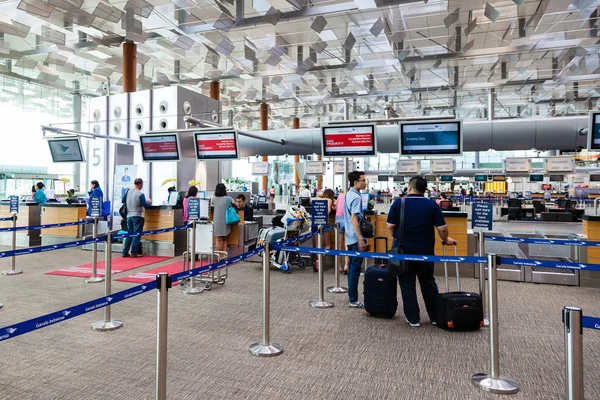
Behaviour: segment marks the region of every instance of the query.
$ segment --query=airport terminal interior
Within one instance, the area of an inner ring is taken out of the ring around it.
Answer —
[[[491,399],[501,397],[529,400],[600,399],[600,70],[599,0],[0,0],[0,351],[0,399]],[[388,225],[404,226],[405,242],[415,233],[436,237],[431,253],[401,254]],[[437,286],[432,319],[420,291],[421,272],[431,267]],[[409,321],[405,286],[398,285],[416,273],[420,319]],[[405,219],[393,220],[401,204],[417,201],[424,203]],[[433,224],[428,209],[445,222]],[[357,230],[367,243],[358,248]],[[391,272],[407,264],[411,271]],[[352,298],[358,276],[358,300]]]

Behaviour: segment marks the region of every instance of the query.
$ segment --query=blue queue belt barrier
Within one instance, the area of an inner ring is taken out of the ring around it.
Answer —
[[[150,235],[170,232],[173,231],[184,230],[188,228],[188,225],[184,225],[182,226],[174,227],[170,228],[166,228],[154,230],[140,232],[138,233],[132,233],[113,235],[113,239],[133,237]]]
[[[499,242],[518,243],[541,244],[563,245],[570,246],[598,247],[600,247],[600,242],[590,241],[579,241],[567,240],[539,239],[521,238],[505,237],[489,236],[485,236],[485,241]]]
[[[14,256],[18,256],[50,251],[81,246],[86,244],[93,243],[101,242],[105,240],[105,236],[100,237],[57,244],[41,246],[29,248],[0,252],[0,259]]]
[[[110,295],[101,297],[78,305],[8,326],[0,328],[0,342],[67,320],[71,319],[84,314],[101,309],[110,305],[129,299],[157,288],[157,282],[154,280]],[[175,282],[229,266],[260,253],[264,250],[264,246],[260,246],[253,250],[235,257],[204,266],[191,270],[171,275],[172,281]]]
[[[583,316],[582,319],[582,324],[583,328],[593,329],[596,330],[600,330],[600,318],[588,316]]]
[[[61,227],[90,224],[93,223],[93,220],[86,220],[88,219],[82,221],[62,223],[33,226],[26,226],[11,228],[13,227],[5,228],[0,228],[0,232],[6,232],[19,231],[32,230],[45,229]]]
[[[0,218],[0,222],[8,221],[12,221],[12,217],[7,217],[3,218]]]

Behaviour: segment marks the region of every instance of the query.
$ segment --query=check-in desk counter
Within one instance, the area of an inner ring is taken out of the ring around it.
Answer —
[[[582,235],[590,241],[600,241],[600,216],[596,215],[583,215],[582,220]],[[586,247],[580,246],[579,251],[580,261],[594,264],[600,264],[600,247]],[[580,270],[580,286],[595,287],[600,288],[600,272]]]
[[[41,206],[41,225],[76,222],[86,218],[87,204],[47,203]],[[74,225],[70,226],[60,227],[41,230],[42,241],[42,245],[46,245],[74,241],[83,237],[84,228],[83,225]]]
[[[227,239],[229,256],[233,256],[245,253],[255,246],[258,236],[259,224],[255,222],[251,221],[246,222],[244,219],[244,211],[241,209],[237,211],[241,223],[231,225],[231,232]]]
[[[40,205],[37,203],[19,203],[19,212],[17,215],[17,227],[26,226],[39,226],[41,223]],[[16,242],[17,247],[31,247],[41,245],[40,229],[36,230],[24,231],[17,231]],[[0,218],[6,218],[11,217],[9,202],[3,200],[0,204]],[[12,232],[0,232],[0,245],[5,245],[10,246],[12,243]],[[0,223],[0,228],[7,228],[12,227],[12,221],[4,221]]]
[[[142,236],[141,241],[143,254],[149,255],[173,257],[183,254],[186,249],[187,241],[186,230],[178,230],[169,232],[151,235]],[[183,220],[183,208],[180,206],[158,205],[148,207],[145,211],[144,231],[154,230],[181,226],[184,225]]]

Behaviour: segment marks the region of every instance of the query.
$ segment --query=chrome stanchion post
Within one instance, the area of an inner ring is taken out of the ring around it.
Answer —
[[[12,217],[12,228],[13,228],[12,232],[11,251],[16,251],[16,234],[17,214],[13,212]],[[11,258],[11,269],[3,272],[3,275],[15,275],[23,273],[23,270],[16,270],[16,257],[14,254]]]
[[[250,345],[249,350],[252,355],[265,357],[272,356],[276,356],[284,352],[284,348],[279,344],[275,343],[271,343],[270,334],[270,242],[265,242],[263,257],[263,297],[262,320],[262,342],[254,343]]]
[[[166,400],[167,384],[167,331],[168,309],[168,291],[172,286],[171,277],[166,273],[159,273],[156,278],[157,286],[157,345],[156,368],[156,400]]]
[[[194,269],[196,265],[196,226],[197,220],[192,220],[191,257],[190,266],[190,270]],[[205,290],[204,288],[196,287],[196,281],[195,277],[189,277],[189,286],[184,289],[183,292],[185,294],[197,294],[201,293]]]
[[[319,267],[318,276],[318,300],[309,301],[309,305],[314,308],[330,308],[334,306],[334,304],[330,302],[324,301],[324,275],[323,254],[319,253],[317,257],[318,261],[318,269]],[[318,248],[323,250],[323,226],[319,224],[318,239]]]
[[[347,293],[347,288],[340,286],[339,266],[339,262],[340,256],[335,256],[335,286],[327,287],[327,291],[331,293]],[[339,232],[339,225],[337,222],[334,229],[335,235],[334,241],[336,250],[339,250],[338,238]]]
[[[98,283],[104,281],[104,277],[97,277],[97,242],[94,242],[92,246],[92,277],[85,280],[84,279],[84,283]],[[98,235],[98,218],[94,216],[93,221],[93,238],[96,239]]]
[[[565,364],[566,400],[584,400],[583,361],[583,342],[582,309],[577,307],[563,307],[562,319],[564,326],[565,352]]]
[[[489,327],[489,321],[486,317],[486,301],[485,278],[485,263],[479,263],[479,291],[482,302],[484,321],[484,327]],[[478,231],[478,249],[479,257],[485,257],[485,239],[483,231]]]
[[[500,376],[498,337],[498,318],[497,295],[497,267],[500,257],[494,254],[488,254],[488,295],[490,326],[489,325],[490,339],[490,374],[480,373],[473,375],[472,381],[475,386],[483,390],[494,393],[507,394],[513,394],[519,392],[519,386],[518,382],[510,378]]]
[[[105,259],[105,296],[109,298],[112,293],[111,283],[112,283],[111,271],[112,265],[112,233],[108,232],[106,236]],[[121,321],[111,320],[111,307],[110,302],[104,309],[104,320],[93,323],[91,327],[95,331],[110,331],[118,329],[123,325]]]

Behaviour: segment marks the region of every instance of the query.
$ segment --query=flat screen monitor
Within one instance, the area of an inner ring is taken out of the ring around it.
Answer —
[[[541,187],[542,190],[551,190],[552,188],[553,187],[549,184],[542,184]]]
[[[564,180],[564,175],[560,174],[553,174],[549,175],[549,180],[552,182],[563,182]]]
[[[596,150],[600,149],[600,112],[590,112],[589,122],[588,127],[588,150]]]
[[[180,161],[180,155],[179,144],[177,134],[153,134],[151,135],[140,135],[140,140],[142,152],[142,159],[147,162],[164,161]]]
[[[436,182],[437,180],[437,179],[436,175],[425,175],[424,178],[427,182]]]
[[[322,155],[329,157],[371,156],[376,156],[375,133],[376,128],[375,124],[345,124],[341,125],[330,125],[322,127]]]
[[[377,178],[378,182],[388,182],[389,180],[389,176],[387,175],[378,175]]]
[[[401,124],[400,147],[400,155],[462,155],[462,125],[460,120],[450,120],[452,121],[429,122],[411,123]]]
[[[196,156],[198,160],[231,160],[239,158],[238,147],[238,140],[237,131],[233,130],[220,130],[222,131],[198,132],[194,133],[194,138],[196,146]]]
[[[443,182],[452,182],[453,180],[453,175],[441,175],[440,177],[440,181]]]
[[[487,182],[488,180],[488,175],[483,175],[479,174],[474,176],[474,181],[477,182]]]
[[[590,182],[600,182],[600,175],[598,174],[590,174],[589,177]]]
[[[492,181],[497,182],[505,182],[506,180],[506,175],[493,175],[492,180]]]
[[[81,143],[79,138],[69,138],[65,139],[54,139],[48,140],[48,143],[53,161],[54,163],[69,162],[67,163],[81,162],[85,162],[84,154],[83,153]]]
[[[542,174],[531,174],[533,175],[529,175],[529,182],[543,182],[544,180],[544,175]]]
[[[267,201],[267,200],[266,196],[258,196],[258,202],[259,204],[264,203],[268,202]]]
[[[402,175],[393,175],[393,182],[404,182],[404,176]]]

